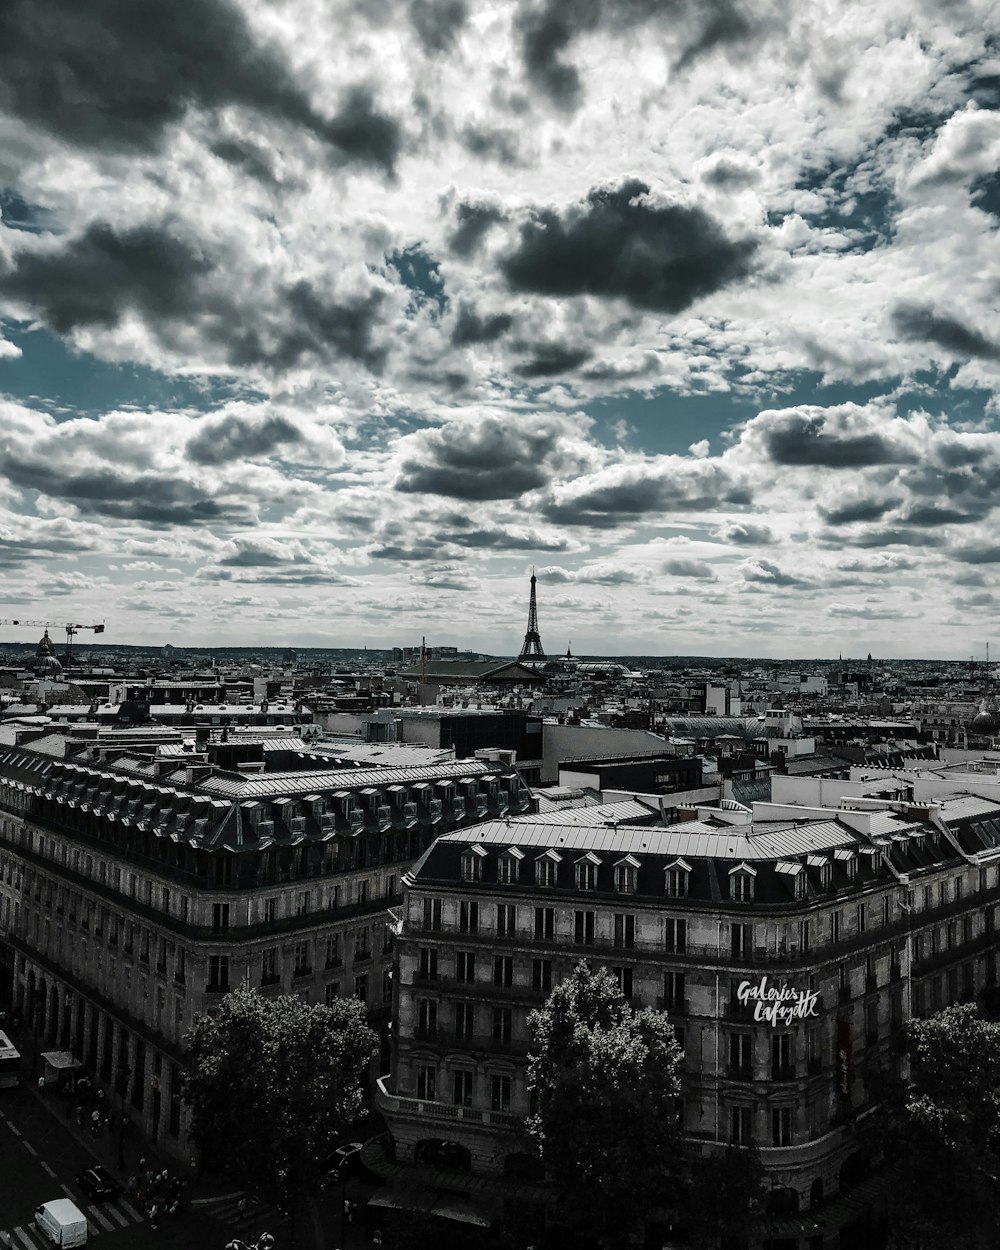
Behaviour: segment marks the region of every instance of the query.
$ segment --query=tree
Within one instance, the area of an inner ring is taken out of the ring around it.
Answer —
[[[895,1157],[905,1161],[894,1186],[890,1213],[895,1246],[923,1250],[936,1250],[959,1245],[968,1250],[991,1250],[996,1244],[996,1212],[1000,1204],[1000,1024],[983,1018],[975,1005],[952,1006],[933,1016],[912,1022],[907,1030],[911,1059],[911,1086],[895,1119],[895,1140],[889,1145]]]
[[[367,1027],[364,1006],[356,999],[337,1000],[330,1006],[312,1006],[292,996],[265,999],[252,990],[240,988],[225,996],[216,1015],[198,1017],[189,1036],[184,1098],[192,1110],[191,1134],[202,1158],[254,1191],[273,1194],[293,1212],[301,1198],[316,1191],[336,1140],[362,1109],[364,1075],[377,1046],[377,1035]]]
[[[586,1239],[595,1238],[604,1246],[625,1244],[627,1234],[641,1234],[654,1213],[673,1204],[680,1143],[676,1117],[681,1051],[665,1015],[651,1009],[635,1011],[625,1002],[613,978],[604,970],[592,971],[582,961],[569,978],[554,989],[543,1008],[528,1017],[533,1040],[529,1057],[528,1084],[536,1099],[536,1113],[527,1121],[546,1168],[563,1201],[564,1222]]]
[[[722,1151],[692,1158],[689,1164],[690,1188],[683,1222],[690,1238],[696,1246],[715,1247],[729,1239],[747,1238],[755,1219],[759,1219],[765,1201],[764,1170],[757,1149],[731,1146]]]

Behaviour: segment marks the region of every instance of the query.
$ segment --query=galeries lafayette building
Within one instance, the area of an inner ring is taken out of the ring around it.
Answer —
[[[732,802],[667,828],[633,801],[627,813],[584,825],[581,811],[489,822],[440,837],[407,876],[396,986],[394,1059],[391,1075],[380,1082],[380,1101],[401,1161],[421,1157],[421,1142],[443,1138],[466,1147],[472,1172],[498,1172],[524,1156],[529,1013],[581,957],[609,968],[632,1003],[668,1012],[684,1051],[682,1118],[686,1135],[704,1151],[729,1144],[756,1145],[767,1172],[773,1217],[788,1217],[789,1231],[834,1230],[821,1217],[877,1167],[878,1093],[886,1075],[903,1073],[902,1029],[909,1018],[993,992],[997,979],[996,934],[1000,895],[1000,801],[958,793],[935,804],[860,800],[855,808],[813,809],[757,804],[752,812]]]

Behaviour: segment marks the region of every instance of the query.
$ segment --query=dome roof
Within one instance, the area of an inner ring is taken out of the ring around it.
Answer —
[[[969,731],[977,735],[992,736],[1000,733],[1000,711],[995,707],[989,707],[985,700],[980,705],[979,711],[969,725]]]
[[[54,654],[39,656],[34,665],[34,670],[36,675],[44,677],[55,677],[60,676],[63,670],[63,666]]]

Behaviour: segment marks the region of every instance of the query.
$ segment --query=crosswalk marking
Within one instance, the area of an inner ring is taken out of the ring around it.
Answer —
[[[120,1204],[132,1219],[138,1221],[142,1219],[143,1217],[137,1209],[126,1199],[121,1199]]]
[[[20,1241],[22,1245],[28,1247],[28,1250],[38,1250],[37,1243],[29,1237],[27,1233],[19,1227],[12,1229],[14,1235]]]
[[[94,1205],[90,1205],[87,1209],[89,1213],[106,1231],[110,1231],[114,1227],[112,1223],[102,1211]]]
[[[22,1143],[26,1150],[28,1150],[31,1155],[37,1158],[38,1156],[38,1151],[30,1142],[25,1139],[22,1139]]]
[[[88,1235],[90,1237],[95,1237],[99,1236],[102,1230],[95,1225],[92,1220],[87,1219]]]
[[[12,1122],[8,1121],[7,1124],[9,1129],[18,1137],[23,1137],[19,1129]]]
[[[122,1227],[127,1227],[129,1221],[123,1213],[118,1210],[116,1206],[111,1206],[106,1209],[108,1214]],[[135,1218],[139,1218],[137,1214]]]
[[[45,1171],[50,1178],[55,1179],[57,1174],[53,1170],[48,1163],[43,1161],[41,1164],[42,1169]]]

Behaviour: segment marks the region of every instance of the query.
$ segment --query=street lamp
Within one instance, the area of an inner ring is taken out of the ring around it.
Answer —
[[[264,1231],[260,1236],[256,1242],[251,1244],[238,1239],[234,1239],[227,1243],[225,1250],[272,1250],[274,1243],[274,1237],[270,1234]]]

